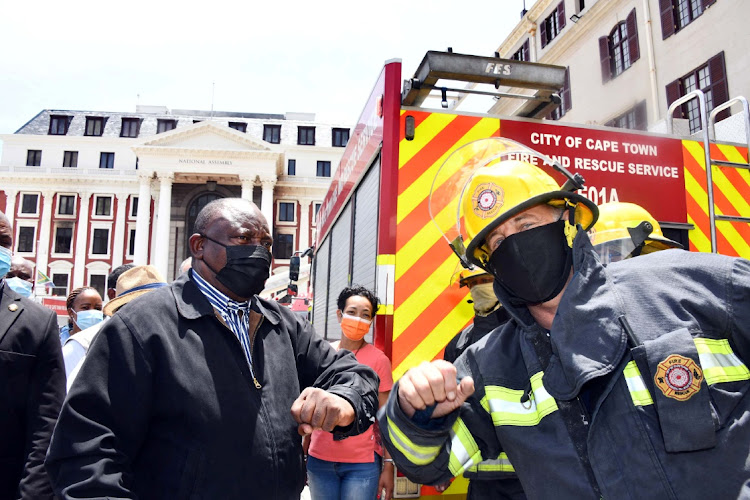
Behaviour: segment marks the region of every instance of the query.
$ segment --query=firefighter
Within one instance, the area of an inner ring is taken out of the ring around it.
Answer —
[[[649,212],[639,205],[626,202],[612,202],[599,205],[599,216],[597,221],[589,231],[589,236],[592,244],[599,255],[602,264],[606,265],[613,262],[657,251],[675,248],[680,249],[684,248],[681,244],[664,236],[659,224]]]
[[[497,155],[481,157],[493,147],[471,143],[475,155],[462,153],[461,164],[434,184],[444,190],[455,184],[458,202],[457,225],[462,236],[449,239],[459,256],[493,274],[496,295],[513,318],[503,328],[467,350],[453,365],[443,360],[422,363],[403,374],[378,418],[383,437],[400,471],[416,483],[439,484],[485,458],[507,455],[528,498],[594,499],[599,498],[736,498],[750,474],[749,446],[750,373],[744,361],[750,356],[750,262],[743,259],[678,250],[651,254],[602,266],[585,232],[596,222],[597,208],[591,201],[558,185],[548,174],[532,163]],[[470,240],[463,253],[461,239]],[[443,213],[431,205],[431,214]]]

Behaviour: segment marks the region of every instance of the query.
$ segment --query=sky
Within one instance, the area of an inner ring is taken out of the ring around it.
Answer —
[[[445,50],[450,46],[455,52],[491,56],[519,21],[524,0],[443,0],[362,2],[325,0],[314,2],[297,0],[245,1],[213,0],[198,2],[189,1],[133,0],[122,2],[80,0],[23,2],[7,0],[0,10],[0,130],[0,134],[11,134],[44,109],[134,112],[136,104],[166,106],[171,109],[211,110],[228,111],[268,113],[303,112],[314,113],[319,121],[354,125],[385,61],[396,58],[402,60],[403,78],[411,77],[427,50]],[[535,0],[527,0],[527,9]]]

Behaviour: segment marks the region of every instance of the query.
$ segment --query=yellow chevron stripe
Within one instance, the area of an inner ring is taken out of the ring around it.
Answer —
[[[428,144],[448,125],[455,119],[457,115],[437,113],[432,113],[417,126],[419,132],[413,140],[401,140],[399,146],[399,169],[408,162]]]
[[[497,118],[483,118],[464,135],[456,140],[450,148],[446,147],[446,152],[434,163],[427,168],[409,187],[404,190],[398,199],[397,216],[397,223],[399,223],[421,203],[428,198],[432,184],[440,167],[450,154],[459,147],[475,140],[489,137],[499,127]],[[433,116],[441,116],[437,114],[433,114],[420,125],[420,134],[423,127]],[[431,140],[440,131],[429,128]],[[441,174],[441,179],[445,180],[450,176]],[[400,141],[402,145],[411,141]],[[400,154],[400,165],[404,164]]]
[[[449,341],[461,330],[468,320],[473,314],[472,306],[463,299],[456,307],[445,315],[443,319],[433,331],[426,333],[425,337],[399,365],[393,368],[394,381],[404,374],[406,370],[417,365],[425,360],[432,360]]]
[[[724,167],[722,168],[714,168],[713,173],[713,178],[715,186],[722,192],[737,211],[737,215],[746,215],[750,216],[750,204],[745,200],[743,195],[737,189],[727,178],[724,173],[726,168],[732,167]],[[728,157],[729,161],[745,161],[735,147],[725,146],[719,146],[720,150]],[[746,182],[750,183],[750,173],[746,170],[739,170],[739,173]]]
[[[427,279],[407,298],[403,302],[397,306],[396,310],[397,314],[394,318],[393,340],[397,339],[400,334],[415,320],[421,315],[424,311],[450,284],[450,279],[455,268],[457,260],[455,256],[451,255],[444,262],[437,266]]]
[[[431,247],[442,238],[442,234],[436,225],[429,220],[424,226],[405,243],[397,253],[398,259],[398,264],[395,269],[395,279],[398,280],[424,255],[426,249]],[[456,222],[456,212],[455,206],[451,205],[436,215],[436,220],[444,230],[453,226]],[[447,241],[443,243],[437,243],[447,245]]]
[[[695,247],[699,252],[711,253],[711,246],[710,237],[706,235],[702,228],[691,218],[693,217],[688,216],[688,223],[693,224],[695,228],[689,233],[689,237],[690,241]]]
[[[739,256],[747,258],[750,256],[750,246],[746,240],[737,232],[735,224],[748,224],[743,222],[734,223],[727,221],[717,221],[716,224],[717,232],[720,232],[728,241],[734,250]]]

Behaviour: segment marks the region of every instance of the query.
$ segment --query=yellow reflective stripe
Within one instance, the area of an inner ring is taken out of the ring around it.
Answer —
[[[639,406],[645,406],[653,404],[653,400],[648,390],[637,366],[635,361],[630,361],[626,366],[624,370],[625,381],[626,381],[634,405]]]
[[[489,460],[485,460],[476,465],[473,466],[466,469],[467,472],[515,472],[515,469],[508,458],[506,453],[502,452],[497,459]]]
[[[387,417],[389,437],[393,445],[412,463],[416,465],[425,465],[430,463],[435,460],[439,453],[441,448],[440,446],[425,446],[417,445],[400,430],[391,419]]]
[[[451,438],[449,462],[449,469],[453,476],[457,476],[463,472],[466,468],[482,461],[482,457],[478,446],[468,430],[462,419],[459,417],[454,424],[450,432]]]
[[[524,426],[533,426],[538,424],[542,418],[557,410],[557,405],[554,399],[545,389],[542,382],[543,372],[539,372],[531,377],[532,396],[525,404],[520,402],[524,394],[524,390],[514,390],[499,386],[485,386],[485,395],[481,401],[482,406],[490,413],[495,426],[507,425]]]
[[[750,379],[750,371],[747,367],[734,353],[731,348],[727,339],[718,339],[694,338],[694,342],[698,351],[700,362],[707,384],[746,380]]]

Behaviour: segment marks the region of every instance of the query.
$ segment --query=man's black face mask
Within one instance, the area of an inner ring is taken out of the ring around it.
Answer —
[[[564,233],[565,221],[559,221],[520,232],[507,237],[491,255],[487,267],[493,274],[500,285],[510,294],[512,302],[517,304],[534,305],[548,301],[558,295],[565,286],[572,267],[572,250],[568,244]]]
[[[225,245],[205,235],[200,235],[226,249],[226,265],[218,272],[209,265],[205,263],[215,274],[218,281],[237,296],[248,299],[262,291],[266,281],[269,277],[272,257],[270,252],[264,246],[256,245]]]

